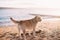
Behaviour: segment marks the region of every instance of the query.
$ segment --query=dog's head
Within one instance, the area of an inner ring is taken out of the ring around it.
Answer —
[[[42,21],[41,17],[39,16],[35,16],[35,20],[38,22]]]

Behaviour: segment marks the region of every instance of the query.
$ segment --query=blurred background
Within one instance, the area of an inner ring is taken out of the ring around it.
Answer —
[[[0,25],[10,25],[14,24],[10,21],[10,19],[8,18],[12,17],[17,20],[19,19],[20,20],[25,19],[23,20],[27,19],[30,19],[34,17],[34,16],[28,14],[38,14],[47,15],[51,15],[60,16],[60,4],[59,0],[0,0]],[[60,20],[59,18],[49,18],[49,17],[45,20],[53,20],[51,19],[56,20]],[[11,23],[13,24],[9,24]]]

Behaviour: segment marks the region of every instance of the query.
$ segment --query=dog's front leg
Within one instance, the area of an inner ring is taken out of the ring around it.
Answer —
[[[21,26],[18,24],[18,28],[19,34],[20,39],[22,39],[20,29]]]

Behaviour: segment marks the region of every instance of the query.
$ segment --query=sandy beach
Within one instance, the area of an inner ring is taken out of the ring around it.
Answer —
[[[48,21],[48,20],[44,20],[44,21],[42,21],[38,23],[36,28],[36,35],[37,35],[37,37],[34,39],[33,40],[60,40],[60,36],[59,35],[60,35],[60,32],[59,31],[60,31],[60,20],[54,20],[54,21],[50,21],[50,20]],[[19,39],[19,37],[18,36],[20,35],[17,36],[18,33],[20,33],[18,32],[17,25],[8,25],[8,26],[2,26],[2,27],[0,27],[0,40],[22,40],[22,39]],[[27,37],[28,40],[32,40],[31,37],[33,38],[32,35]],[[6,38],[6,36],[8,37],[8,36],[11,36],[10,38]],[[26,37],[28,34],[26,34]],[[59,34],[58,37],[57,34]],[[12,36],[13,34],[14,36]],[[14,39],[13,37],[15,37]],[[12,34],[12,35],[9,35]],[[28,30],[29,31],[29,30]],[[40,30],[40,31],[39,30]],[[5,35],[4,34],[5,34]],[[14,34],[15,34],[15,35]],[[53,35],[54,34],[54,35]],[[38,36],[39,35],[39,36]],[[18,38],[17,37],[18,37]],[[39,38],[40,37],[40,38]]]

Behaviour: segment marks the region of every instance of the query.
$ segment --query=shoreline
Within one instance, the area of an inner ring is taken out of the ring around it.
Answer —
[[[46,21],[39,22],[37,25],[36,30],[46,30],[47,32],[47,30],[51,31],[56,29],[59,28],[60,28],[59,25],[60,27],[60,21],[58,20],[54,21],[50,21],[44,20]],[[18,30],[17,27],[17,25],[2,25],[4,26],[0,26],[0,30],[6,29],[11,29],[10,30],[13,29],[14,29],[14,31]],[[9,30],[7,30],[5,30],[7,31]]]
[[[40,40],[50,40],[51,38],[52,40],[55,39],[55,36],[57,39],[59,39],[58,37],[59,37],[59,35],[58,36],[57,35],[54,35],[58,33],[59,34],[60,31],[60,21],[47,21],[47,20],[40,22],[37,25],[35,33],[36,32],[37,37],[35,38],[36,40],[39,40],[40,39]],[[19,37],[19,32],[18,31],[17,25],[8,25],[8,26],[4,26],[2,27],[0,26],[0,40],[9,40],[12,39],[12,40],[19,40],[20,37]],[[33,40],[34,40],[34,38],[33,35],[30,36],[26,33],[27,40],[30,40],[32,36]],[[39,32],[37,30],[41,30],[41,32]],[[7,37],[11,37],[11,38],[7,38]],[[54,36],[54,38],[52,36]],[[11,34],[13,34],[11,35]],[[8,36],[6,37],[6,36]],[[47,39],[47,38],[49,38]],[[55,33],[54,33],[55,32]],[[15,37],[15,38],[14,37]],[[22,37],[23,38],[23,37]],[[7,38],[7,39],[6,38]],[[14,38],[14,39],[13,38]]]

